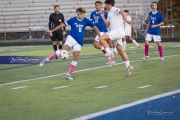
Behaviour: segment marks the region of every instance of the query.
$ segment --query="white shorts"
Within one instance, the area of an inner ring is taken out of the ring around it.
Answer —
[[[151,41],[153,37],[154,41],[155,42],[161,41],[161,36],[160,35],[156,35],[148,34],[148,32],[145,38],[145,40]]]
[[[63,44],[66,45],[67,45],[71,47],[73,52],[77,51],[81,51],[81,45],[77,43],[77,42],[74,38],[69,35],[68,35],[65,43]]]
[[[122,40],[122,38],[126,37],[125,36],[124,29],[118,29],[114,30],[108,32],[109,37],[113,42],[116,47],[117,44],[122,45],[123,45]]]
[[[96,35],[95,40],[95,41],[100,42],[99,39],[98,35]],[[105,32],[100,32],[100,34],[101,36],[107,33]]]
[[[131,28],[125,28],[125,35],[128,36],[132,36],[131,33]]]

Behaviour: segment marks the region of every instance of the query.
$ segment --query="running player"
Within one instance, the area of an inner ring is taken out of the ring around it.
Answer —
[[[102,35],[108,32],[107,28],[102,19],[100,14],[102,10],[102,2],[100,1],[96,1],[95,4],[95,8],[97,9],[90,14],[90,18],[99,30],[101,35]],[[101,44],[99,40],[99,38],[97,35],[94,42],[94,47],[98,49],[101,49],[105,56],[108,58],[105,50],[104,49],[104,48]],[[108,13],[104,11],[104,16],[107,20]],[[112,53],[114,52],[112,51],[111,51]],[[115,63],[115,62],[116,61],[112,62]],[[110,65],[111,67],[111,64]]]
[[[95,31],[98,35],[100,38],[100,33],[97,27],[93,24],[91,20],[90,20],[85,17],[84,18],[85,13],[85,9],[80,7],[76,9],[77,16],[75,17],[73,17],[68,20],[63,24],[59,25],[59,26],[52,30],[45,31],[51,35],[52,35],[52,32],[56,31],[64,27],[64,26],[71,25],[71,30],[62,49],[62,50],[66,50],[69,51],[72,47],[73,55],[73,59],[70,65],[69,71],[68,72],[66,76],[66,79],[69,80],[73,80],[73,77],[72,79],[71,75],[75,69],[77,65],[78,58],[80,54],[81,48],[82,45],[83,47],[84,39],[84,33],[86,26],[89,26],[95,30]],[[58,56],[60,56],[60,50],[58,50],[55,52],[50,56],[42,61],[41,61],[39,65],[42,66],[48,62],[48,61],[52,60]]]
[[[145,40],[145,46],[144,55],[141,59],[143,60],[149,58],[149,53],[148,55],[149,47],[149,41],[153,40],[151,39],[153,38],[155,43],[156,41],[157,43],[159,54],[161,62],[162,61],[164,60],[163,53],[163,51],[161,43],[161,38],[160,34],[161,34],[160,30],[160,26],[164,25],[164,18],[161,13],[157,11],[157,2],[153,2],[151,5],[152,10],[151,13],[150,11],[148,15],[149,19],[149,23],[147,28],[145,32],[146,35]]]
[[[131,41],[136,45],[138,51],[140,49],[140,45],[135,41],[137,40],[135,40],[130,36],[132,36],[131,33],[131,26],[133,28],[133,32],[136,33],[136,30],[134,25],[132,22],[132,25],[127,23],[127,22],[124,21],[125,29],[125,36],[123,40],[123,47],[125,51],[126,49],[126,38],[130,40]],[[132,20],[130,16],[129,15],[129,11],[128,10],[124,10],[126,16],[128,21],[131,21]]]
[[[49,18],[49,30],[51,30],[58,26],[59,25],[63,23],[64,23],[64,16],[61,12],[60,14],[60,9],[59,5],[55,5],[54,7],[54,11],[56,11],[50,15]],[[57,44],[59,44],[59,49],[63,49],[62,48],[63,35],[64,35],[66,34],[65,29],[66,31],[65,26],[64,28],[57,31],[53,32],[53,36],[51,37],[51,41],[53,41],[53,47],[54,51],[57,51]],[[58,58],[57,56],[56,60]]]
[[[110,55],[111,57],[111,53],[107,43],[108,40],[111,39],[116,47],[124,62],[127,69],[126,76],[130,75],[133,68],[134,67],[130,66],[130,61],[129,63],[128,57],[124,50],[123,49],[122,39],[125,35],[124,31],[123,18],[124,18],[127,23],[132,24],[132,21],[128,21],[124,12],[124,11],[115,7],[114,8],[115,1],[113,0],[105,0],[105,6],[107,10],[110,10],[109,14],[108,12],[108,16],[107,20],[105,19],[104,14],[105,13],[101,12],[101,16],[102,16],[104,23],[105,21],[106,26],[108,26],[110,27],[110,31],[106,34],[103,35],[99,38],[101,43],[104,47],[109,57]],[[111,58],[110,60],[109,58],[109,62],[112,62]]]

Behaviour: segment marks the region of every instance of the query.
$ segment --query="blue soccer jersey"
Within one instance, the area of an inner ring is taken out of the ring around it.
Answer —
[[[158,12],[154,13],[152,12],[153,11],[149,12],[148,16],[150,21],[149,26],[147,33],[154,35],[160,35],[161,34],[160,30],[160,26],[153,28],[151,28],[152,25],[156,25],[162,22],[164,22],[164,18],[161,13],[157,11]]]
[[[90,26],[92,28],[95,26],[92,22],[92,21],[85,17],[80,20],[76,17],[73,17],[71,18],[65,22],[66,27],[68,25],[72,26],[71,27],[71,30],[69,34],[71,36],[77,41],[77,43],[81,45],[82,47],[84,43],[84,34],[86,26]]]
[[[92,19],[94,23],[101,33],[102,32],[108,32],[107,28],[104,22],[103,21],[103,20],[100,14],[102,11],[99,12],[93,11],[90,16],[90,19]],[[108,13],[104,11],[103,10],[105,19],[107,19]]]

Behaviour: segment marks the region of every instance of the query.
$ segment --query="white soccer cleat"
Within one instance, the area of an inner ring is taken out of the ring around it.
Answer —
[[[44,60],[40,62],[39,66],[44,66],[47,62],[45,58]]]
[[[72,80],[74,79],[70,76],[72,75],[66,75],[66,79],[68,80]]]
[[[164,57],[160,57],[160,61],[164,61]]]
[[[129,76],[134,68],[131,66],[130,65],[127,69],[126,77],[127,76]]]
[[[140,59],[143,60],[150,58],[149,57],[149,56],[145,56]]]

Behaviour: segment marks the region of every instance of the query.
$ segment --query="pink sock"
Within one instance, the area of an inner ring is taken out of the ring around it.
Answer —
[[[162,46],[158,46],[159,53],[160,57],[163,57],[163,53]]]
[[[51,56],[47,57],[50,59],[48,60],[51,60],[57,57],[57,55],[55,51]]]
[[[113,62],[115,60],[111,57],[109,57],[109,62]]]
[[[149,45],[145,45],[145,49],[144,53],[145,51],[145,56],[149,56],[148,53],[149,49]]]
[[[69,69],[68,74],[70,74],[71,75],[75,69],[76,67],[76,66],[71,64]]]

